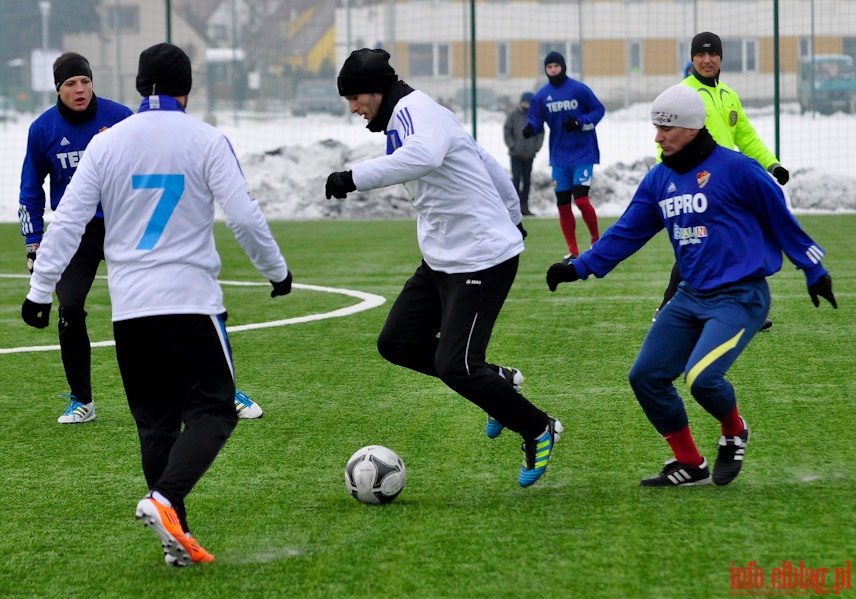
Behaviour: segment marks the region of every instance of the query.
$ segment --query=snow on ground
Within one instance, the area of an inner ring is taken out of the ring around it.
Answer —
[[[360,116],[312,115],[305,117],[258,115],[253,113],[225,111],[214,115],[213,121],[228,136],[238,155],[251,188],[269,219],[372,218],[411,217],[415,213],[400,186],[349,195],[345,201],[324,199],[324,183],[329,172],[348,169],[351,164],[384,152],[385,136],[368,132]],[[854,154],[852,147],[856,134],[856,115],[800,115],[796,108],[787,106],[780,118],[782,162],[792,173],[785,190],[796,212],[856,212],[856,174],[849,160]],[[595,168],[590,198],[601,216],[617,216],[623,211],[640,180],[653,164],[654,131],[648,119],[649,106],[641,104],[608,113],[597,128],[602,163]],[[31,114],[15,122],[0,124],[0,179],[6,183],[0,188],[0,223],[17,221],[18,186]],[[530,205],[536,216],[555,216],[556,210],[550,179],[547,143],[535,159]],[[480,142],[508,169],[508,159],[502,133],[504,114],[487,112],[479,116],[477,135]],[[769,147],[773,147],[773,108],[747,110],[753,124]]]

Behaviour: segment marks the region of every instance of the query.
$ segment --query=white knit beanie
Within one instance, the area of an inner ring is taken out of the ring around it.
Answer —
[[[688,86],[681,84],[676,84],[662,92],[654,101],[651,108],[651,120],[654,125],[692,129],[700,129],[704,127],[706,118],[706,110],[704,102],[696,91]]]

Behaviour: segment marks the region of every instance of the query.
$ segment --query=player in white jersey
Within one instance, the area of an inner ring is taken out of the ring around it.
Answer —
[[[290,293],[292,277],[257,203],[252,197],[229,141],[216,129],[184,113],[192,81],[190,60],[181,49],[170,44],[159,44],[141,52],[136,87],[144,98],[138,113],[92,139],[42,241],[22,313],[26,323],[39,328],[47,327],[53,291],[100,201],[103,208],[106,234],[104,244],[118,365],[140,440],[143,470],[150,492],[138,503],[136,516],[160,536],[167,564],[181,566],[214,560],[191,536],[183,500],[213,462],[238,422],[233,402],[235,391],[234,370],[225,325],[226,316],[222,291],[217,280],[221,265],[213,235],[215,199],[223,209],[227,224],[257,270],[273,283],[272,297]]]
[[[355,164],[351,171],[331,173],[326,183],[326,197],[345,198],[349,192],[403,184],[410,193],[417,212],[417,238],[424,260],[407,282],[392,307],[377,342],[379,353],[392,363],[441,379],[445,384],[489,414],[486,432],[493,439],[506,427],[524,437],[524,462],[517,482],[528,487],[544,474],[562,425],[529,402],[518,390],[523,378],[517,370],[486,363],[485,354],[494,325],[516,275],[525,236],[517,193],[504,169],[465,131],[455,115],[424,94],[399,80],[384,49],[353,51],[339,73],[338,90],[348,100],[351,112],[365,117],[370,131],[387,133],[387,155]]]

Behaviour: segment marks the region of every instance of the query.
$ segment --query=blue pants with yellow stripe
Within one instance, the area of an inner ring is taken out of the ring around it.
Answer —
[[[769,312],[770,292],[765,279],[752,279],[705,292],[695,290],[683,281],[676,294],[657,316],[629,373],[630,384],[647,417],[661,434],[677,432],[689,424],[686,409],[674,383],[682,371],[689,391],[696,401],[718,421],[733,411],[736,404],[734,388],[724,375],[760,328]]]

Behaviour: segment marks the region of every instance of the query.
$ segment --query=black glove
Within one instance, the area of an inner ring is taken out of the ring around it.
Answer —
[[[39,247],[39,243],[35,243],[31,244],[26,244],[27,260],[27,265],[28,269],[31,274],[33,273],[33,265],[36,258],[36,253]]]
[[[567,132],[572,132],[582,128],[582,125],[578,119],[574,117],[570,117],[563,125],[563,129]]]
[[[528,124],[523,128],[522,132],[522,136],[524,139],[528,139],[532,137],[533,135],[533,129],[531,125],[532,124]]]
[[[335,172],[330,174],[326,182],[325,191],[327,200],[333,197],[339,199],[344,199],[348,193],[357,190],[353,180],[352,170],[351,171]]]
[[[825,275],[814,284],[808,286],[808,292],[815,307],[819,307],[819,301],[818,297],[822,297],[828,301],[833,306],[834,310],[838,308],[837,303],[832,290],[832,281],[830,275]]]
[[[40,304],[33,302],[29,299],[25,299],[22,306],[21,313],[23,321],[30,326],[41,329],[47,327],[49,323],[49,316],[51,308],[51,304]]]
[[[780,185],[784,186],[789,180],[789,171],[780,165],[774,168],[771,173]]]
[[[283,296],[289,294],[291,290],[293,277],[291,271],[289,270],[286,278],[282,281],[278,282],[270,281],[273,287],[273,289],[270,294],[272,298],[279,296]]]
[[[523,226],[522,221],[516,225],[517,228],[521,234],[523,239],[527,238],[528,233]]]
[[[559,283],[564,282],[571,282],[579,280],[579,276],[575,268],[572,263],[565,263],[562,262],[553,264],[549,269],[546,276],[547,284],[551,292],[555,291]]]

